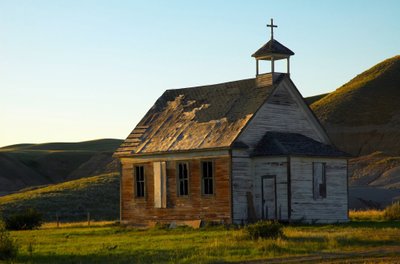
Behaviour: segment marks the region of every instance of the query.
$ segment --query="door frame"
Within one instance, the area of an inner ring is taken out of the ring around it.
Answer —
[[[277,191],[276,186],[277,188],[276,179],[276,175],[264,175],[260,177],[261,179],[261,207],[262,219],[264,220],[268,220],[265,215],[264,196],[264,180],[267,179],[273,179],[274,191],[274,203],[275,207],[274,214],[274,218],[270,218],[278,221],[277,216]]]

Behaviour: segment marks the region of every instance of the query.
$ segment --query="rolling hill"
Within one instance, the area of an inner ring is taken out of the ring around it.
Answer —
[[[326,129],[330,137],[338,148],[356,156],[369,154],[376,151],[383,151],[391,155],[400,155],[400,111],[400,56],[396,56],[380,63],[360,74],[333,92],[311,104],[311,107]]]
[[[19,144],[0,148],[0,195],[14,192],[24,188],[58,183],[74,179],[118,171],[118,163],[111,157],[113,152],[122,142],[122,140],[114,139],[102,139],[75,143],[57,143],[35,144]]]
[[[7,215],[30,208],[34,208],[42,213],[46,221],[55,221],[57,214],[60,221],[86,221],[88,211],[92,219],[97,220],[113,220],[118,219],[119,213],[119,173],[112,173],[89,177],[48,186],[31,190],[23,190],[19,192],[0,197],[0,210],[2,214]]]
[[[349,162],[350,206],[354,208],[376,207],[381,208],[400,198],[400,84],[400,56],[395,56],[380,63],[360,74],[333,92],[313,102],[311,108],[324,126],[335,145],[354,156]]]

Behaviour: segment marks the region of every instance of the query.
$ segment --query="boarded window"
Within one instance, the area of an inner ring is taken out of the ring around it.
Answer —
[[[188,192],[189,182],[189,176],[188,163],[178,163],[177,171],[178,173],[178,195],[180,196],[184,196],[188,195],[189,191]]]
[[[313,196],[315,200],[317,199],[321,199],[326,198],[326,168],[325,163],[318,162],[314,162],[313,165]]]
[[[154,162],[153,164],[154,186],[154,207],[157,208],[167,208],[167,183],[166,166],[166,162]]]
[[[144,170],[144,166],[135,166],[135,185],[136,189],[135,191],[136,197],[144,197],[145,195],[145,179]]]
[[[202,193],[205,195],[210,195],[214,194],[214,173],[213,162],[211,161],[203,161],[202,163],[201,161],[202,175]]]

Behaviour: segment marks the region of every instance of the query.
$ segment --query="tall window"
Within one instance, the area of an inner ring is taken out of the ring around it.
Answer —
[[[213,162],[211,161],[203,161],[202,163],[201,161],[202,175],[202,191],[204,195],[209,195],[214,194],[214,175]]]
[[[145,195],[145,181],[144,170],[144,166],[135,166],[135,175],[136,197],[144,197]]]
[[[189,176],[188,163],[178,163],[178,169],[177,167],[178,173],[178,195],[180,196],[184,196],[188,195],[189,191],[188,192],[189,182]]]
[[[315,200],[320,199],[326,198],[326,164],[324,163],[318,162],[314,162],[313,165],[313,197]]]

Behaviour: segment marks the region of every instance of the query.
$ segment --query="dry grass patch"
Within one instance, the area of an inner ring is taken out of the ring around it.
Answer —
[[[350,220],[355,221],[383,221],[384,219],[384,211],[382,210],[350,210],[349,212],[349,216]]]

